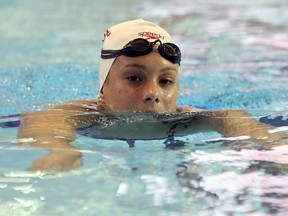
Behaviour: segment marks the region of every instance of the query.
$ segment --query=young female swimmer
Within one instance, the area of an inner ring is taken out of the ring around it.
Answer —
[[[75,168],[82,164],[81,153],[70,144],[76,137],[76,127],[83,123],[97,123],[99,115],[91,113],[108,113],[114,112],[141,111],[149,113],[167,113],[188,112],[192,115],[206,116],[199,123],[198,130],[185,132],[189,133],[207,130],[214,130],[227,137],[234,137],[245,136],[252,139],[270,141],[282,139],[285,135],[277,132],[271,133],[272,127],[261,123],[250,117],[245,111],[233,110],[205,111],[190,107],[177,107],[176,103],[178,91],[178,79],[181,56],[180,49],[175,45],[167,31],[151,22],[140,19],[119,23],[105,31],[100,62],[100,94],[98,99],[73,101],[38,112],[25,114],[22,118],[18,134],[19,141],[34,146],[46,148],[51,152],[47,155],[36,160],[30,170],[60,171]],[[162,134],[167,136],[166,124],[153,126],[154,128],[142,138],[152,139],[154,135],[152,131],[156,131],[161,134],[161,127],[163,127]],[[137,138],[137,131],[135,135],[126,133],[119,138],[128,140]],[[272,143],[267,147],[274,148]],[[110,135],[113,139],[113,129]],[[115,128],[114,132],[120,129]]]

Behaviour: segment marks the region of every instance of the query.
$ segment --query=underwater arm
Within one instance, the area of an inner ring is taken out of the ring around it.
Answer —
[[[52,171],[60,171],[67,170],[78,167],[82,164],[82,155],[74,146],[70,144],[76,137],[76,126],[80,122],[89,120],[85,119],[85,115],[81,117],[78,114],[82,112],[89,112],[97,110],[100,107],[95,105],[97,103],[89,101],[76,101],[53,107],[42,111],[24,114],[21,118],[21,123],[18,132],[18,140],[22,143],[31,146],[41,147],[47,149],[50,153],[46,156],[35,160],[33,166],[28,170],[34,171],[39,170]]]
[[[209,122],[212,130],[216,131],[220,133],[226,137],[232,137],[247,136],[247,138],[256,140],[256,142],[263,142],[281,140],[285,137],[285,133],[275,132],[272,130],[276,128],[269,125],[258,122],[258,121],[245,111],[241,110],[220,110],[216,111],[211,111],[211,118],[209,118]],[[270,142],[268,148],[272,147],[277,146]]]
[[[28,169],[31,171],[36,171],[38,170],[52,172],[66,170],[74,168],[80,166],[82,162],[81,153],[74,148],[70,143],[75,139],[75,124],[70,118],[68,113],[62,113],[65,111],[58,109],[50,109],[42,111],[33,113],[25,114],[21,119],[21,123],[18,132],[18,140],[22,143],[26,145],[40,147],[44,148],[49,150],[49,154],[34,161],[33,166]]]

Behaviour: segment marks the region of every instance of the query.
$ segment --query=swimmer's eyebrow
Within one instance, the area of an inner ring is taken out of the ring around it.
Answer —
[[[161,72],[166,72],[175,71],[176,72],[177,71],[175,67],[169,66],[163,68],[162,67]]]

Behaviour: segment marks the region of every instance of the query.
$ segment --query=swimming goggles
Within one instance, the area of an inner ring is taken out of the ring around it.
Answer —
[[[158,51],[160,55],[174,64],[177,63],[180,65],[181,57],[181,52],[178,46],[172,43],[163,43],[159,40],[155,40],[154,42],[150,42],[147,40],[142,38],[138,38],[131,41],[120,50],[101,50],[101,57],[102,59],[106,59],[115,58],[121,55],[124,55],[130,57],[136,57],[146,55],[152,52],[153,48],[154,45],[159,42],[160,44],[157,48]]]

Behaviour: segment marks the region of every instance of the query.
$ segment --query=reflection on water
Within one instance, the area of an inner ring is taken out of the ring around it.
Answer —
[[[23,170],[30,166],[33,160],[46,155],[46,150],[20,145],[16,142],[12,145],[11,140],[1,140],[0,162],[6,166],[1,168],[0,187],[6,201],[1,204],[2,212],[6,214],[23,208],[23,214],[39,213],[52,214],[63,212],[75,211],[80,214],[84,212],[89,214],[96,208],[110,214],[124,210],[132,213],[143,211],[148,208],[158,212],[184,214],[194,212],[201,212],[205,215],[215,211],[227,214],[236,212],[244,214],[258,211],[274,214],[288,211],[286,201],[288,162],[288,148],[284,145],[275,150],[265,150],[265,145],[270,143],[262,142],[261,146],[253,141],[234,138],[221,138],[217,133],[204,133],[165,139],[144,141],[136,140],[134,148],[129,148],[124,141],[94,139],[87,137],[81,137],[73,143],[84,157],[83,166],[65,173],[61,172],[46,176],[44,172],[28,173]],[[181,120],[179,114],[170,116],[152,115],[134,113],[131,118],[123,114],[114,117],[114,124],[134,124],[142,121],[154,123],[160,120],[176,122]],[[77,204],[76,206],[84,205],[85,209],[77,210],[72,206],[65,210],[59,206],[68,205],[72,202]],[[105,118],[109,123],[102,122],[105,127],[110,127],[112,116]],[[7,130],[14,129],[7,127],[9,118],[4,119],[1,125],[5,125]],[[281,145],[287,143],[287,138],[273,143]],[[280,131],[287,131],[287,126],[275,128]],[[20,162],[15,163],[15,158],[21,158]],[[14,121],[18,120],[13,115],[10,119]],[[113,210],[107,210],[110,206],[114,206]],[[96,199],[99,205],[93,205]],[[72,192],[70,187],[75,188]],[[54,202],[49,201],[56,198]],[[55,186],[51,189],[51,184]]]
[[[171,32],[183,53],[183,59],[181,67],[179,105],[189,105],[209,109],[246,109],[257,116],[263,122],[274,125],[277,129],[287,133],[287,80],[288,6],[286,0],[228,1],[207,0],[203,1],[151,1],[139,2],[128,0],[99,2],[95,1],[84,4],[81,0],[67,1],[11,1],[1,0],[0,5],[0,55],[1,61],[0,72],[1,76],[0,85],[0,215],[96,215],[139,215],[285,215],[288,210],[287,189],[287,148],[274,151],[261,150],[255,143],[241,140],[223,140],[218,134],[213,132],[177,137],[173,140],[159,140],[137,141],[134,148],[129,148],[125,141],[95,139],[81,136],[73,143],[83,155],[84,162],[81,168],[68,172],[45,176],[40,173],[32,174],[25,171],[32,161],[47,154],[46,150],[20,145],[16,139],[18,116],[5,118],[5,116],[38,110],[68,100],[97,97],[98,92],[97,73],[98,57],[103,31],[112,24],[128,19],[141,17],[156,21]],[[284,138],[278,144],[288,143]]]

